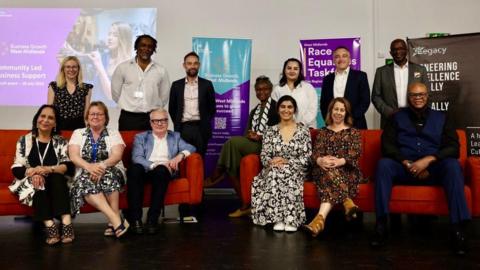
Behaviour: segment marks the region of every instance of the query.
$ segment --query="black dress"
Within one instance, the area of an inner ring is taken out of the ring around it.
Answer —
[[[57,120],[57,124],[60,130],[73,130],[85,127],[84,114],[86,99],[86,97],[91,89],[93,88],[93,85],[85,83],[82,85],[77,85],[75,90],[71,95],[65,86],[61,88],[58,87],[55,81],[54,81],[49,85],[52,89],[55,95],[54,99],[53,104],[59,113],[60,119]]]

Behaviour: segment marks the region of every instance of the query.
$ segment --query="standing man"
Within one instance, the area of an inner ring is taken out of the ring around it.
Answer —
[[[333,59],[335,66],[335,72],[328,75],[324,78],[321,95],[320,106],[323,118],[326,119],[329,104],[334,98],[343,97],[349,101],[351,105],[353,121],[353,127],[360,129],[367,129],[367,124],[365,116],[370,104],[370,90],[366,73],[361,71],[353,70],[350,68],[351,62],[351,57],[350,52],[346,47],[340,46],[335,49],[333,53]]]
[[[168,74],[165,68],[156,62],[152,60],[151,56],[156,52],[157,42],[154,38],[148,35],[142,35],[137,37],[134,46],[136,53],[135,58],[126,61],[118,65],[113,74],[111,83],[112,97],[121,109],[119,121],[119,130],[146,130],[150,129],[149,116],[149,112],[157,108],[163,108],[168,102],[170,84]]]
[[[460,255],[466,252],[465,238],[463,228],[465,221],[471,219],[464,192],[464,177],[458,160],[459,154],[459,143],[457,134],[453,123],[447,118],[445,113],[432,110],[428,106],[428,92],[425,84],[417,82],[409,85],[408,92],[408,107],[401,108],[389,118],[382,134],[382,149],[383,157],[377,165],[375,176],[375,195],[376,221],[375,236],[371,242],[371,246],[380,246],[385,243],[387,218],[389,211],[389,202],[393,185],[398,183],[406,185],[443,185],[448,205],[454,251]]]
[[[164,109],[156,109],[150,113],[150,120],[151,130],[140,133],[135,136],[132,152],[132,164],[128,169],[128,186],[127,195],[129,207],[129,215],[132,231],[137,234],[142,234],[144,230],[142,222],[142,208],[144,185],[146,181],[151,181],[152,185],[151,196],[151,204],[147,216],[147,233],[152,234],[156,234],[159,215],[164,204],[165,195],[170,181],[177,175],[179,163],[191,153],[195,151],[194,147],[183,140],[177,132],[168,131],[168,112]]]
[[[379,67],[376,71],[372,93],[372,102],[377,110],[381,115],[381,128],[383,129],[386,123],[386,119],[398,109],[407,106],[407,86],[414,82],[420,82],[426,85],[428,84],[427,73],[425,67],[419,65],[408,61],[407,58],[408,50],[406,42],[401,39],[396,39],[391,42],[390,49],[390,55],[392,56],[394,63]]]
[[[184,140],[196,147],[198,153],[204,157],[206,152],[208,141],[211,137],[212,132],[211,121],[215,114],[216,108],[215,92],[212,82],[198,76],[199,67],[200,67],[199,57],[195,52],[191,52],[184,56],[183,66],[186,72],[186,77],[173,82],[170,92],[169,112],[173,122],[175,131],[179,132]]]

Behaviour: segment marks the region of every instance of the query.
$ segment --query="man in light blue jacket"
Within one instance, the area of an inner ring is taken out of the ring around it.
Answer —
[[[180,137],[180,133],[174,132],[168,130],[168,112],[163,109],[156,109],[150,113],[150,123],[152,130],[140,133],[135,136],[132,152],[132,164],[128,169],[128,193],[129,215],[132,231],[137,234],[143,234],[144,230],[142,220],[142,208],[144,184],[147,180],[152,182],[151,204],[148,211],[146,229],[147,233],[152,234],[157,233],[158,221],[159,216],[164,203],[165,194],[170,180],[174,179],[178,172],[179,163],[189,155],[196,150],[195,147],[187,143]]]

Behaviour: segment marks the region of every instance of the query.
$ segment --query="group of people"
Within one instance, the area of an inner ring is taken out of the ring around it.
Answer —
[[[255,81],[255,93],[260,102],[250,113],[245,135],[230,138],[224,145],[215,171],[205,182],[205,186],[215,185],[227,175],[236,191],[240,196],[239,168],[241,157],[253,153],[259,154],[263,168],[253,181],[251,206],[244,202],[229,217],[251,216],[254,223],[260,225],[272,224],[275,231],[295,232],[301,226],[315,237],[324,230],[326,218],[334,205],[342,203],[347,219],[355,218],[359,210],[354,202],[362,177],[359,166],[361,139],[359,129],[367,129],[365,115],[371,101],[382,116],[382,150],[384,157],[378,164],[375,180],[375,197],[377,222],[372,246],[384,245],[392,184],[405,181],[416,184],[430,184],[424,178],[441,182],[446,191],[457,252],[465,252],[462,224],[470,218],[463,191],[463,175],[457,160],[459,145],[454,126],[445,114],[428,109],[428,92],[425,68],[408,61],[406,41],[398,39],[391,42],[390,50],[394,63],[377,68],[371,96],[367,77],[364,72],[351,69],[350,51],[345,47],[338,47],[332,52],[336,70],[325,78],[319,105],[315,88],[304,79],[301,62],[293,57],[285,61],[279,83],[275,88],[268,77],[260,76]],[[112,99],[120,106],[119,130],[147,130],[136,135],[132,153],[132,164],[126,173],[121,161],[125,145],[118,131],[107,128],[109,120],[107,107],[101,102],[90,102],[93,86],[84,82],[77,57],[68,57],[63,60],[57,80],[49,85],[48,104],[41,107],[34,118],[31,133],[21,137],[17,145],[17,155],[12,170],[16,178],[11,188],[23,202],[34,206],[36,219],[43,221],[47,229],[47,244],[72,242],[74,238],[71,213],[77,214],[85,201],[105,214],[108,220],[104,235],[121,237],[131,225],[133,233],[142,234],[145,230],[142,219],[143,185],[145,181],[152,181],[152,204],[147,215],[146,232],[157,233],[157,225],[168,183],[176,176],[179,163],[194,151],[204,156],[212,132],[211,123],[216,111],[215,92],[211,82],[198,76],[200,60],[196,53],[190,52],[184,58],[185,77],[170,84],[166,69],[151,58],[156,49],[156,40],[147,34],[137,37],[134,46],[137,56],[118,65],[113,73],[111,84]],[[316,183],[321,201],[317,215],[307,225],[303,201],[303,183],[309,172]],[[128,197],[129,207],[127,221],[121,216],[118,206],[119,195],[128,177]],[[309,128],[316,128],[316,116],[319,108],[326,122],[312,144]],[[58,135],[61,129],[76,129],[68,143]],[[174,131],[168,131],[169,114],[174,125]],[[76,171],[70,186],[67,176]],[[61,226],[55,225],[54,217],[60,217]]]

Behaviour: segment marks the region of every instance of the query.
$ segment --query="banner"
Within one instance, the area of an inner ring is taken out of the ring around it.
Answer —
[[[157,8],[104,9],[100,8],[70,8],[66,9],[54,8],[0,8],[0,106],[37,106],[47,102],[47,91],[49,82],[55,80],[58,72],[60,62],[67,56],[77,56],[81,62],[83,81],[94,85],[92,96],[92,100],[100,100],[111,106],[116,104],[111,100],[110,79],[112,74],[118,64],[132,58],[135,54],[133,46],[135,37],[140,34],[149,34],[155,37]]]
[[[210,175],[215,167],[223,144],[232,136],[243,136],[247,125],[249,113],[249,99],[250,77],[251,53],[251,40],[245,39],[207,38],[196,37],[192,39],[193,50],[199,55],[201,64],[199,72],[200,76],[212,81],[216,94],[216,114],[212,122],[213,127],[212,138],[209,142],[205,160],[206,176]]]
[[[430,105],[432,109],[442,111],[447,111],[453,119],[457,129],[466,129],[467,133],[468,147],[468,155],[480,155],[480,79],[477,69],[480,62],[480,33],[474,33],[472,34],[452,35],[443,37],[429,38],[408,39],[410,61],[420,64],[426,67],[429,81],[430,101]]]
[[[301,59],[306,80],[312,84],[317,91],[318,99],[320,100],[322,84],[323,84],[323,78],[330,73],[335,71],[335,66],[333,62],[333,51],[340,46],[346,47],[350,51],[351,57],[351,69],[360,70],[360,38],[340,38],[336,39],[326,39],[304,40],[300,40],[301,52]],[[324,126],[324,120],[319,109],[317,117],[317,127],[319,128]],[[321,104],[319,100],[317,104]]]

